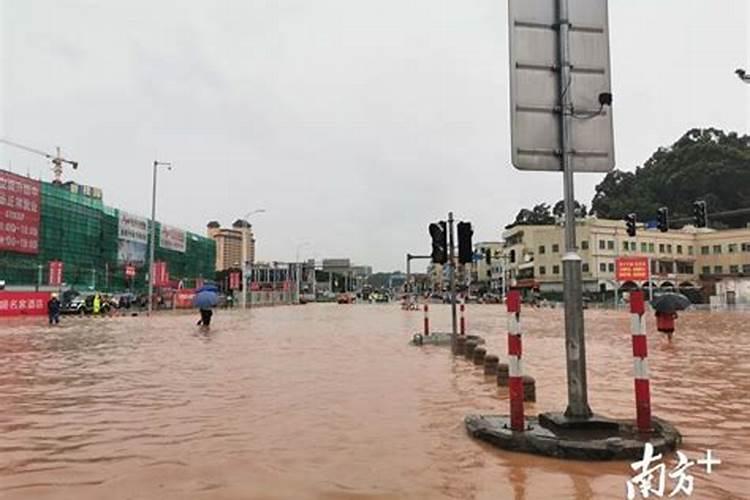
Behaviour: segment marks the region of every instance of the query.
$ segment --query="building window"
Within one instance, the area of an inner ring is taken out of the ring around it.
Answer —
[[[676,248],[676,252],[677,254],[681,254],[683,253],[683,249],[682,245],[677,245]]]
[[[647,244],[646,242],[641,242],[641,251],[642,253],[646,253],[648,249]]]
[[[558,275],[560,274],[560,266],[558,265],[554,265],[553,268],[553,274]]]
[[[720,245],[714,245],[713,248],[713,253],[716,254],[721,254],[722,252],[722,246]]]
[[[709,253],[709,246],[701,246],[701,254],[704,255],[708,255]]]
[[[665,253],[665,246],[662,242],[660,245],[659,243],[659,253]]]
[[[545,246],[541,245],[538,250],[539,250],[538,252],[541,256],[541,254],[545,254]]]
[[[737,265],[730,265],[730,273],[733,274],[738,274],[739,272],[739,266]]]
[[[654,253],[655,251],[655,244],[653,243],[649,243],[648,246],[649,250],[647,250],[651,253]]]
[[[703,266],[702,269],[702,273],[703,275],[707,275],[710,274],[710,266]]]
[[[555,253],[559,253],[559,244],[553,244],[552,247],[552,252]]]
[[[623,244],[623,249],[624,251],[628,251],[629,249],[629,243],[628,241],[624,241]]]
[[[606,263],[602,263],[604,262],[600,263],[599,268],[600,272],[606,272],[607,268]]]
[[[672,254],[673,252],[673,248],[672,244],[667,244],[667,253]]]
[[[610,250],[614,250],[615,248],[615,242],[612,240],[608,240],[607,243],[607,249]]]
[[[744,264],[742,268],[742,272],[745,274],[750,274],[750,264]]]
[[[731,243],[730,245],[729,243],[727,249],[728,253],[736,253],[737,251],[737,244],[735,243]]]
[[[750,252],[750,243],[743,243],[742,246],[742,251],[745,252]]]
[[[609,272],[613,272],[615,271],[615,267],[614,263],[609,263],[608,266],[608,270]]]
[[[540,266],[539,269],[539,273],[540,275],[544,275],[546,274],[546,270],[545,266]]]
[[[588,273],[590,272],[588,263],[583,263],[582,266],[582,272],[584,273]],[[747,267],[750,269],[750,266]],[[749,270],[748,272],[750,272]]]
[[[606,246],[606,244],[605,240],[601,239],[599,241],[599,248],[600,250],[604,250]]]
[[[581,242],[581,249],[584,250],[588,250],[589,246],[589,244],[588,240],[585,240]],[[750,244],[748,244],[749,246],[750,249]]]
[[[714,266],[714,274],[722,274],[723,272],[723,266],[719,265],[715,265],[717,266]]]
[[[693,246],[688,246],[688,255],[693,255],[694,251],[694,250]]]

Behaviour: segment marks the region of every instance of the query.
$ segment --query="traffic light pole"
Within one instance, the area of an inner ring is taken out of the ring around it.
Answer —
[[[452,323],[452,338],[454,342],[457,334],[457,319],[456,296],[455,275],[456,267],[455,263],[454,240],[454,225],[453,212],[449,212],[448,224],[449,228],[449,248],[450,282],[451,305]]]
[[[573,93],[569,88],[572,82],[569,33],[570,28],[568,0],[558,0],[559,44],[559,87],[561,103],[560,115],[562,160],[564,180],[565,232],[565,254],[563,258],[564,297],[565,315],[565,339],[567,366],[568,405],[564,416],[574,420],[589,419],[592,415],[587,398],[586,357],[584,331],[582,290],[582,258],[577,254],[575,216],[574,176],[571,154],[572,141],[571,132],[572,109],[571,98]]]

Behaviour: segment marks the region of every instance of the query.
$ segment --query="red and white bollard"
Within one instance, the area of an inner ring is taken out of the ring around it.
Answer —
[[[630,296],[631,324],[632,344],[634,363],[634,379],[636,406],[636,418],[638,430],[646,432],[651,430],[650,386],[647,358],[647,343],[645,314],[645,303],[643,291],[631,291]]]
[[[508,293],[506,301],[508,317],[508,364],[510,407],[510,422],[512,431],[524,431],[524,395],[522,361],[522,345],[520,323],[520,312],[521,298],[519,290],[513,290]]]
[[[465,304],[461,303],[463,304],[460,304],[460,335],[465,335]]]
[[[424,304],[424,336],[429,336],[429,321],[428,304]]]

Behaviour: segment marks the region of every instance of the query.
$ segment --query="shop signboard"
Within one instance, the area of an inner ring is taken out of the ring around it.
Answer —
[[[39,254],[39,230],[41,206],[41,186],[39,181],[17,175],[0,169],[0,251],[7,251],[28,254]]]
[[[164,249],[171,250],[183,253],[186,251],[186,233],[183,229],[176,228],[162,224],[160,230],[159,246]]]

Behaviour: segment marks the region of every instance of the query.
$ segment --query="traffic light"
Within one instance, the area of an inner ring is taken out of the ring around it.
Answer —
[[[707,215],[706,202],[702,200],[698,200],[693,203],[694,225],[699,228],[707,227],[708,225]]]
[[[658,229],[662,232],[667,232],[669,228],[669,212],[667,207],[662,207],[658,209],[657,218],[657,225]]]
[[[491,265],[491,249],[487,248],[485,250],[485,261],[488,266]]]
[[[637,218],[635,213],[630,213],[625,216],[627,234],[631,237],[636,237],[636,218]]]
[[[457,226],[459,262],[462,264],[473,263],[473,249],[472,240],[473,230],[470,222],[458,222]]]
[[[446,221],[439,221],[439,222],[429,224],[429,233],[432,239],[432,252],[431,254],[432,262],[438,264],[445,264],[447,261],[447,236]]]

